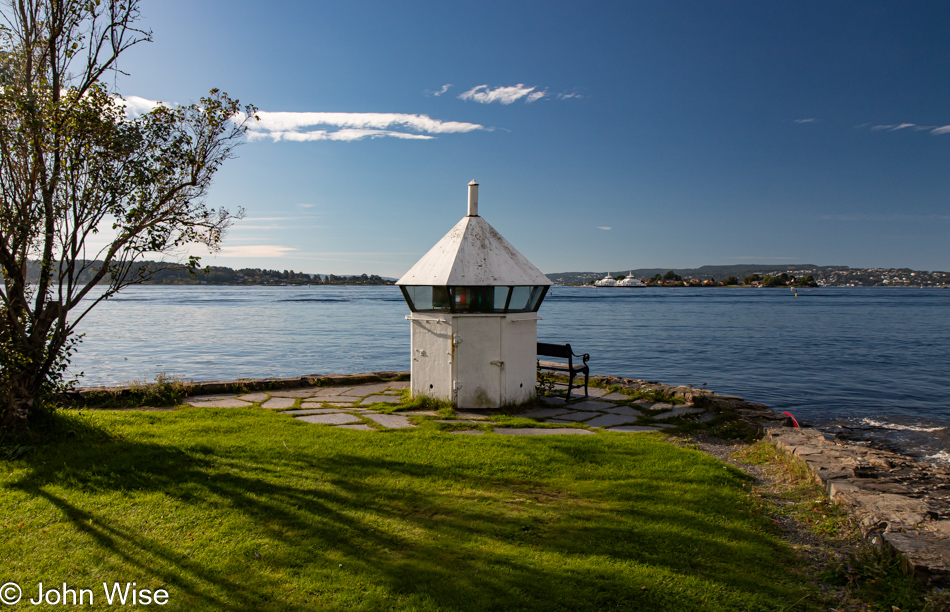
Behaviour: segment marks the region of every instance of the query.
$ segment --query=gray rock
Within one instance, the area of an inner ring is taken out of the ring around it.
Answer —
[[[494,433],[504,435],[525,436],[548,435],[592,435],[594,432],[585,429],[565,428],[494,428]]]
[[[294,417],[298,420],[314,424],[322,424],[341,425],[360,421],[359,417],[343,413],[332,413],[330,414],[323,414],[309,415]]]
[[[569,408],[573,410],[592,411],[603,411],[614,406],[611,403],[596,400],[580,400],[582,401],[573,402],[568,405]]]
[[[222,399],[207,401],[193,401],[189,402],[190,405],[197,408],[213,407],[218,408],[238,408],[251,406],[251,403],[232,398],[233,399]]]
[[[539,408],[515,416],[526,418],[539,419],[543,419],[555,417],[558,415],[568,413],[570,411],[565,408]]]
[[[600,399],[611,401],[624,401],[632,399],[631,396],[617,392],[613,392],[608,394],[604,394]]]
[[[416,427],[411,423],[407,417],[396,414],[384,414],[368,413],[363,416],[389,429],[399,429]]]
[[[558,420],[569,422],[576,422],[588,420],[598,416],[598,413],[588,412],[571,412],[557,416]]]
[[[243,401],[252,402],[259,402],[266,401],[269,397],[267,393],[250,393],[248,394],[242,395],[237,398]]]
[[[629,416],[638,416],[642,414],[640,412],[628,406],[618,406],[605,409],[604,412],[609,414]]]
[[[650,410],[655,411],[659,411],[672,409],[674,407],[673,404],[665,403],[653,403],[649,408]]]
[[[336,396],[346,394],[352,390],[352,387],[325,387],[317,390],[313,395],[313,397],[323,397]]]
[[[349,394],[363,396],[381,393],[390,387],[389,383],[373,383],[371,384],[359,385],[352,388]]]
[[[586,425],[594,427],[610,427],[628,424],[636,421],[640,417],[636,416],[608,414],[599,416],[585,422]]]
[[[348,429],[364,431],[376,431],[375,428],[365,424],[351,424],[347,425],[340,425],[335,428],[342,429]]]
[[[399,404],[402,400],[401,396],[381,395],[370,395],[360,402],[361,405],[367,405],[377,403]]]
[[[284,409],[293,408],[297,402],[296,398],[290,397],[273,397],[261,405],[263,408],[272,409]]]
[[[314,409],[298,409],[283,411],[280,413],[282,414],[294,416],[300,415],[323,414],[340,413],[340,410],[336,408],[316,408]]]
[[[666,413],[652,416],[654,420],[666,420],[685,415],[702,413],[704,410],[698,408],[678,407]]]
[[[268,392],[271,397],[296,398],[302,398],[314,396],[315,394],[319,392],[320,388],[313,387],[315,388],[309,388],[289,390],[277,390]]]

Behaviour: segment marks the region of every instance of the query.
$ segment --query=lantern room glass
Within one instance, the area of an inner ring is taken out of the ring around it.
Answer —
[[[448,312],[465,314],[532,312],[537,311],[548,289],[545,285],[532,286],[400,286],[407,303],[413,312]]]

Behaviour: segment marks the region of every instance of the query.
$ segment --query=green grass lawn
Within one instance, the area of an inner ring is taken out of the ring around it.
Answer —
[[[38,582],[94,589],[96,607],[105,608],[101,582],[136,582],[138,588],[168,589],[170,610],[652,610],[805,610],[817,605],[791,549],[778,539],[748,493],[748,476],[699,452],[667,444],[659,435],[600,432],[595,435],[526,437],[452,435],[426,423],[414,430],[362,432],[308,424],[262,409],[189,409],[166,411],[90,411],[65,418],[75,435],[35,448],[18,459],[0,461],[0,582],[17,581],[31,597]],[[43,609],[21,603],[17,609]]]

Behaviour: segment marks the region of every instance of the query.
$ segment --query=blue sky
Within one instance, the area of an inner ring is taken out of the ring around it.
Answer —
[[[943,2],[443,2],[288,2],[144,0],[141,23],[154,31],[154,40],[123,55],[118,88],[124,96],[185,103],[216,86],[263,111],[264,123],[217,175],[208,203],[246,210],[247,217],[232,228],[219,255],[202,257],[208,264],[286,269],[315,273],[401,275],[465,214],[467,182],[480,181],[480,213],[544,272],[602,270],[740,263],[840,265],[950,270],[950,4]]]

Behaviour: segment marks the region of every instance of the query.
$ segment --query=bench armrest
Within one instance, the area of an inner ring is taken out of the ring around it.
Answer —
[[[587,364],[588,360],[589,360],[590,356],[588,353],[577,355],[579,354],[575,354],[571,353],[576,357],[581,357],[583,361],[584,364]]]

